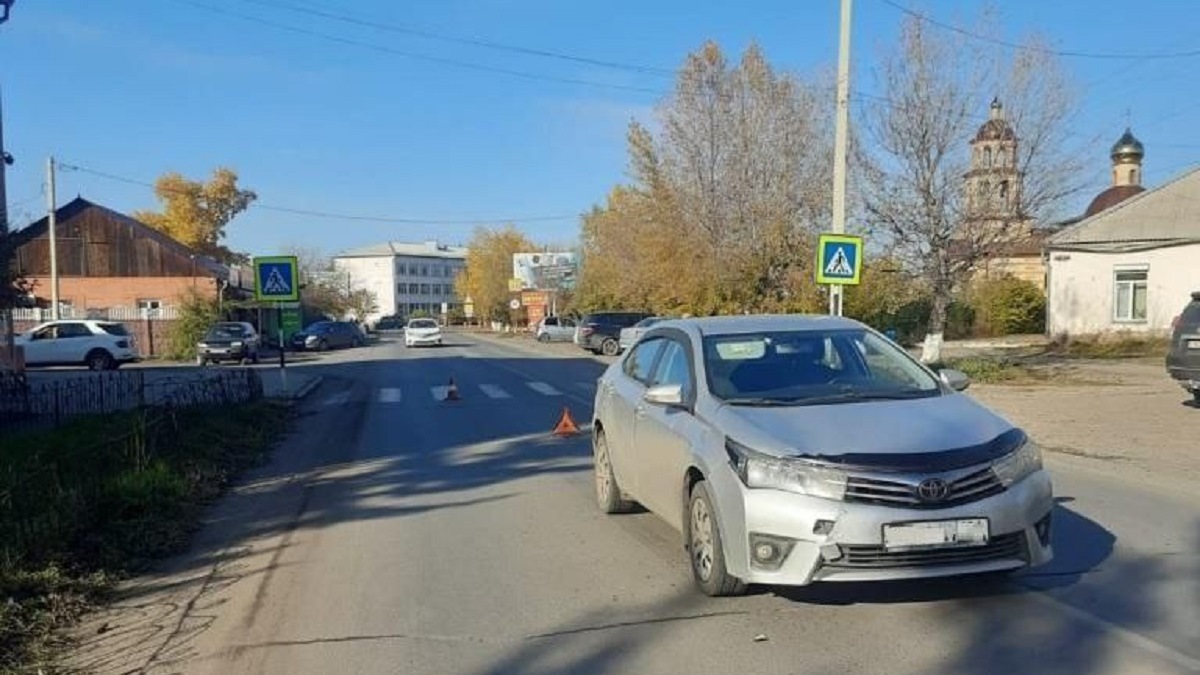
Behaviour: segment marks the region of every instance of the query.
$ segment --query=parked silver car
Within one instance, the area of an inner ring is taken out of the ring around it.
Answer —
[[[598,504],[606,513],[625,511],[635,499],[682,533],[697,585],[710,596],[740,593],[748,583],[802,585],[817,581],[857,581],[912,578],[1009,571],[1050,561],[1052,488],[1037,446],[1019,429],[960,392],[969,382],[964,374],[946,369],[935,374],[877,332],[855,321],[835,317],[741,316],[664,321],[654,327],[601,377],[594,407],[594,467]]]
[[[656,316],[648,317],[629,327],[620,329],[619,340],[619,346],[622,351],[626,351],[631,347],[654,325],[664,320],[664,317]]]
[[[573,340],[576,329],[576,322],[570,318],[554,316],[549,316],[543,318],[538,324],[536,330],[536,339],[540,342],[569,342]]]

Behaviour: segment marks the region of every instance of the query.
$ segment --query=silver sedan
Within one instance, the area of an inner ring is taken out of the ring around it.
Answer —
[[[1053,505],[1051,482],[1036,445],[1022,431],[962,393],[969,383],[964,374],[946,369],[935,374],[879,333],[849,319],[809,316],[740,316],[666,321],[656,325],[601,377],[594,408],[594,468],[598,505],[607,513],[626,511],[637,501],[682,533],[696,584],[709,595],[740,594],[748,584],[803,585],[816,581],[860,581],[1003,572],[1046,563],[1052,558],[1050,522]]]

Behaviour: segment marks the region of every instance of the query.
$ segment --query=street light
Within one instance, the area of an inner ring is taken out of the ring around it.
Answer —
[[[0,23],[3,23],[8,20],[10,11],[12,6],[15,2],[15,0],[0,0]]]

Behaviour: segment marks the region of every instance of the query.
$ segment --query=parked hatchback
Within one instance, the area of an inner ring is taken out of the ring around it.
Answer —
[[[1198,404],[1200,404],[1200,291],[1192,293],[1191,300],[1181,313],[1174,321],[1170,349],[1166,358],[1166,364],[1169,375],[1177,381],[1192,394]]]
[[[616,356],[622,351],[619,343],[621,329],[633,326],[651,315],[641,312],[598,312],[584,316],[577,325],[574,335],[574,343],[583,349],[596,353],[601,353],[607,356]]]
[[[748,584],[803,585],[818,581],[865,581],[1000,572],[1046,563],[1051,559],[1052,485],[1036,445],[1018,428],[965,395],[967,376],[955,371],[932,372],[886,338],[856,321],[834,317],[748,316],[666,321],[654,327],[601,377],[594,406],[594,468],[597,500],[605,513],[624,511],[636,500],[682,533],[696,585],[711,596],[740,593]]]
[[[575,320],[565,317],[549,316],[544,318],[537,324],[536,339],[540,342],[569,342],[573,340],[576,328]]]
[[[134,340],[122,323],[91,320],[61,320],[44,323],[15,337],[15,343],[23,348],[25,363],[30,366],[83,365],[92,370],[103,370],[116,369],[119,365],[139,360]]]

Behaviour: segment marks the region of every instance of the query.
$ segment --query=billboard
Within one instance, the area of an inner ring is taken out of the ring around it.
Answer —
[[[578,272],[578,258],[574,252],[541,252],[537,253],[518,253],[513,255],[513,280],[520,280],[523,289],[550,290],[570,290],[574,288]]]

